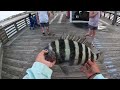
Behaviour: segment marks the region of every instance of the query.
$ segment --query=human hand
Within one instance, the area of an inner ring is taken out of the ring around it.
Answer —
[[[85,73],[88,78],[91,76],[92,76],[91,78],[95,77],[93,76],[91,75],[94,75],[96,73],[100,73],[100,70],[98,66],[94,60],[93,62],[90,60],[89,59],[87,63],[85,63],[85,64],[81,69],[81,71]]]
[[[49,52],[46,50],[42,50],[38,55],[36,58],[36,61],[39,62],[40,62],[46,65],[51,68],[52,67],[54,66],[56,61],[50,62],[46,60],[45,59],[44,53],[45,54]]]

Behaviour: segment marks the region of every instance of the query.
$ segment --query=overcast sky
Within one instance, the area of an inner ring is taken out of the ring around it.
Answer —
[[[23,11],[0,11],[0,20],[2,20],[13,15],[18,14],[22,12],[25,12]]]

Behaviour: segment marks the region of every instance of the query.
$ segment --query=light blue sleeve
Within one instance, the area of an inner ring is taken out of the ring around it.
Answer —
[[[34,62],[33,66],[31,68],[27,69],[26,73],[27,71],[27,74],[22,78],[25,79],[51,79],[52,72],[53,72],[49,67],[42,63],[38,62]]]
[[[92,79],[108,79],[106,78],[101,74],[98,74]]]

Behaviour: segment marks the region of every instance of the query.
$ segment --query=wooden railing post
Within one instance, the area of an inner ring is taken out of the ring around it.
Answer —
[[[114,12],[114,17],[112,23],[112,25],[116,25],[115,24],[117,20],[117,11]]]
[[[16,23],[18,22],[15,22],[14,25],[17,32],[19,31]]]
[[[3,29],[5,28],[1,28],[0,31],[0,40],[2,43],[3,45],[5,43],[9,40],[5,30]],[[6,39],[7,40],[4,39],[5,37]],[[3,38],[3,36],[4,36],[4,37]]]
[[[2,29],[0,27],[0,42],[2,40],[1,33]]]
[[[105,13],[106,13],[104,10],[104,15],[103,15],[105,18]]]
[[[111,16],[111,13],[109,13],[109,20]]]
[[[26,18],[23,20],[25,20],[26,26],[27,28],[28,24]]]
[[[2,66],[3,54],[3,49],[1,39],[0,42],[0,80],[1,78]]]

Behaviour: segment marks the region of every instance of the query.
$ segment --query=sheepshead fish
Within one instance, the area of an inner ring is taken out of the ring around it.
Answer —
[[[56,64],[61,64],[66,62],[70,64],[68,65],[81,65],[79,64],[84,65],[89,59],[92,60],[98,60],[99,56],[100,58],[101,53],[96,53],[98,54],[93,53],[91,49],[89,49],[91,48],[82,43],[69,39],[60,39],[53,41],[47,46],[48,47],[43,48],[48,50],[48,54],[44,57],[46,57],[46,60],[51,61],[52,61],[56,60]]]

